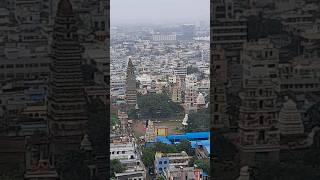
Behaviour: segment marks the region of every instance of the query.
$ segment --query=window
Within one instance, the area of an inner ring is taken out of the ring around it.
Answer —
[[[125,151],[122,151],[122,154],[125,154]]]
[[[259,101],[259,107],[262,108],[263,108],[263,101]]]
[[[13,64],[8,64],[7,63],[6,68],[13,68]]]
[[[103,20],[101,23],[101,29],[104,30],[105,30],[105,22]]]
[[[261,125],[265,124],[263,122],[264,116],[260,116],[259,119],[259,124]]]
[[[119,152],[121,151],[117,151],[117,154],[121,153]]]
[[[266,131],[262,130],[260,132],[259,130],[259,135],[258,139],[261,141],[264,141],[265,139],[265,132]]]
[[[167,161],[164,161],[164,164],[167,164]]]
[[[162,161],[159,161],[159,164],[162,164]]]
[[[24,64],[16,64],[15,67],[18,68],[23,68],[24,66]]]
[[[162,171],[162,168],[159,168],[159,171]]]

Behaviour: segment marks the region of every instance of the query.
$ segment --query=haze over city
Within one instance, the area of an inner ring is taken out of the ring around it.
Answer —
[[[182,22],[185,23],[192,23],[198,21],[209,21],[210,17],[210,0],[155,0],[157,1],[151,0],[111,0],[111,24],[137,24],[135,23],[144,24],[158,24]]]

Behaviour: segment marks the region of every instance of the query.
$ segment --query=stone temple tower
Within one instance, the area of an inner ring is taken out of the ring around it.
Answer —
[[[277,92],[279,85],[277,71],[274,70],[278,67],[279,57],[278,51],[269,41],[261,40],[257,42],[252,42],[245,44],[241,59],[243,70],[243,78],[242,91],[239,95],[241,100],[241,105],[239,111],[239,120],[240,154],[241,165],[254,166],[274,161],[278,161],[280,148],[280,136],[278,126],[278,119],[277,115],[279,110],[276,104],[277,96]]]
[[[48,120],[50,133],[54,138],[55,147],[59,147],[58,151],[62,151],[72,149],[78,149],[87,126],[87,121],[88,119],[86,109],[86,101],[84,96],[83,79],[82,69],[81,68],[83,61],[81,54],[84,51],[78,40],[77,29],[77,20],[71,4],[69,0],[61,0],[58,4],[57,12],[54,27],[52,47],[52,51],[51,78],[49,86],[48,105]]]
[[[127,70],[126,79],[126,99],[128,107],[128,110],[133,109],[134,109],[137,103],[137,99],[136,82],[136,77],[134,71],[134,67],[131,59],[129,59]]]

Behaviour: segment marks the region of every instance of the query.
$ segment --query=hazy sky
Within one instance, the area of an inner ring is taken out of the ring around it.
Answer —
[[[172,23],[181,21],[186,22],[193,22],[199,20],[209,21],[210,17],[210,0],[111,0],[111,13],[111,24],[134,23],[162,23],[167,22]]]

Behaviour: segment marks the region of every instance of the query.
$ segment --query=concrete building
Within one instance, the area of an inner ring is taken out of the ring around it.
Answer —
[[[114,142],[110,143],[110,159],[117,159],[121,161],[119,162],[125,162],[128,160],[135,161],[139,161],[137,158],[136,152],[136,148],[134,143],[130,141],[123,141],[119,142]]]
[[[134,171],[130,172],[116,173],[115,174],[115,178],[118,180],[144,180],[146,179],[146,175],[145,171]]]
[[[176,41],[176,34],[156,34],[152,35],[152,37],[153,41],[168,42],[172,41]]]
[[[200,91],[199,93],[196,100],[197,108],[197,110],[200,110],[205,108],[206,104],[205,99],[202,93]]]
[[[155,170],[155,174],[158,176],[162,174],[163,174],[163,172],[169,168],[169,157],[165,156],[161,153],[160,152],[156,152],[155,156],[154,165]]]
[[[184,108],[186,113],[188,113],[190,111],[197,111],[197,101],[198,91],[197,80],[195,75],[187,75],[187,77],[185,83],[184,103]]]
[[[279,86],[279,70],[278,72],[279,64],[279,53],[278,49],[276,49],[270,41],[269,39],[259,39],[258,41],[254,42],[249,42],[244,44],[243,51],[241,57],[241,62],[243,70],[243,79],[247,79],[245,78],[253,76],[260,77],[267,77],[274,82],[278,84],[275,85]]]
[[[171,99],[174,103],[175,102],[181,103],[182,101],[182,94],[183,96],[182,87],[182,83],[179,77],[178,77],[175,82],[171,87]]]
[[[320,81],[318,77],[319,77],[320,73],[320,66],[318,61],[318,58],[305,58],[301,56],[293,59],[286,63],[283,63],[279,64],[279,72],[281,84],[280,88],[282,92],[289,91],[295,92],[297,93],[318,92],[320,88]]]
[[[171,180],[179,179],[180,180],[206,180],[210,178],[204,173],[202,169],[197,168],[193,167],[176,167],[170,166],[168,170],[165,171],[163,175],[166,179]]]
[[[212,38],[213,46],[216,47],[221,46],[222,48],[235,49],[240,49],[242,44],[247,41],[247,30],[246,19],[238,16],[234,11],[234,3],[230,0],[214,0],[212,6],[211,12],[213,12],[213,18],[211,19],[212,23]]]
[[[186,167],[184,166],[188,166],[188,164],[191,158],[186,152],[182,151],[181,153],[167,153],[165,156],[169,158],[169,164],[172,166],[177,166],[175,167],[181,166]]]

